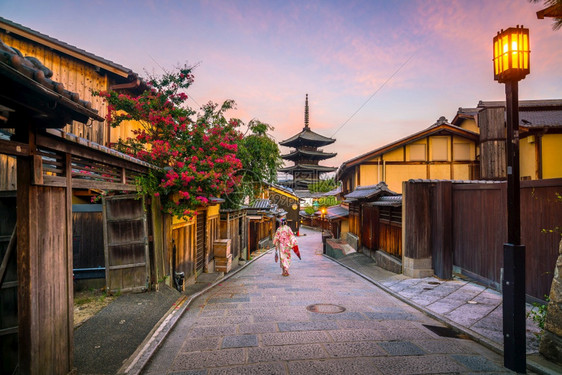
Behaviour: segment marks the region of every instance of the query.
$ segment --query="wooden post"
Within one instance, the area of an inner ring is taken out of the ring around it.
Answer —
[[[68,246],[71,239],[72,230],[68,223],[69,218],[67,189],[58,187],[45,187],[32,185],[34,178],[33,161],[33,157],[18,157],[17,170],[18,185],[17,194],[18,294],[19,365],[21,374],[36,374],[40,373],[59,374],[67,374],[72,370],[73,350],[72,267],[72,253]]]
[[[452,279],[452,273],[453,262],[452,235],[452,185],[451,181],[438,181],[435,187],[434,201],[433,203],[434,211],[432,227],[433,232],[432,237],[432,260],[434,271],[436,276],[442,279]]]

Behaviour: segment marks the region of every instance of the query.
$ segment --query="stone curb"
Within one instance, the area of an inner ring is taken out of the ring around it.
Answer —
[[[407,304],[415,308],[426,315],[441,322],[452,329],[468,336],[474,341],[503,356],[504,354],[503,347],[499,344],[465,327],[460,325],[453,321],[443,316],[430,311],[422,306],[417,304],[395,292],[378,282],[350,267],[342,263],[335,259],[323,254],[324,257],[338,264],[370,282],[389,294]],[[533,357],[529,355],[527,357],[527,368],[539,374],[552,375],[558,374],[558,372],[547,368],[531,358]]]
[[[188,296],[182,295],[159,321],[154,327],[134,353],[127,359],[117,373],[118,374],[138,375],[144,368],[150,359],[158,349],[192,302],[196,298],[213,288],[222,282],[237,274],[253,262],[271,252],[272,248],[246,262],[244,265],[240,266],[231,273],[227,274],[202,290],[194,294]]]

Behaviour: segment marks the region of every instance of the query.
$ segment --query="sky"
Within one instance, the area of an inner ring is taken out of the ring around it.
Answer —
[[[429,127],[442,115],[451,122],[459,107],[475,107],[480,100],[505,100],[505,86],[493,80],[492,59],[492,39],[499,30],[520,25],[530,28],[531,72],[519,85],[519,99],[562,99],[562,30],[552,31],[552,19],[537,20],[536,12],[544,7],[542,3],[532,3],[527,0],[387,0],[344,1],[170,0],[71,0],[0,0],[0,16],[129,68],[143,76],[168,71],[185,64],[195,66],[195,82],[188,92],[190,106],[196,108],[210,101],[220,103],[227,99],[234,99],[238,107],[226,115],[247,122],[256,118],[275,127],[270,136],[279,142],[301,131],[304,125],[305,94],[309,94],[310,126],[313,131],[337,139],[334,144],[324,147],[324,151],[338,154],[321,164],[337,167],[345,161]],[[282,154],[290,151],[282,146]]]

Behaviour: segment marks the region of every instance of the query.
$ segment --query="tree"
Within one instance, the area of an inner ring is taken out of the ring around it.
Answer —
[[[328,192],[335,189],[337,185],[333,177],[329,179],[323,180],[319,180],[318,182],[312,183],[308,185],[308,188],[310,192]]]
[[[238,150],[237,155],[242,164],[243,169],[237,172],[237,176],[241,179],[232,192],[225,197],[226,202],[222,206],[226,208],[239,208],[242,203],[247,199],[252,199],[258,195],[262,187],[263,183],[272,183],[276,182],[277,169],[282,165],[279,148],[276,142],[268,135],[268,131],[274,130],[273,127],[256,119],[249,121],[246,134],[242,137],[238,143]]]
[[[224,113],[235,105],[233,101],[225,101],[221,106],[211,102],[202,107],[202,113],[198,114],[186,104],[187,96],[184,91],[193,83],[192,68],[185,66],[174,73],[166,73],[162,77],[150,79],[149,85],[153,88],[136,97],[111,91],[97,93],[108,102],[107,122],[113,127],[119,126],[125,121],[135,121],[140,125],[140,129],[134,132],[134,137],[122,140],[115,146],[118,150],[159,167],[138,178],[138,182],[142,193],[161,197],[164,210],[179,217],[192,217],[197,207],[208,203],[210,198],[217,197],[230,193],[239,182],[240,178],[236,173],[243,167],[237,155],[238,145],[243,136],[238,130],[240,122],[236,119],[226,120]]]

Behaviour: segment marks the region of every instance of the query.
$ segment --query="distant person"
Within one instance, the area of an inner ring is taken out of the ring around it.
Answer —
[[[281,219],[281,226],[277,230],[274,238],[273,243],[276,249],[275,252],[275,258],[277,262],[278,252],[279,254],[280,262],[280,266],[282,269],[282,276],[289,276],[289,270],[291,263],[291,251],[297,245],[297,241],[295,237],[291,228],[287,224],[286,219]]]

